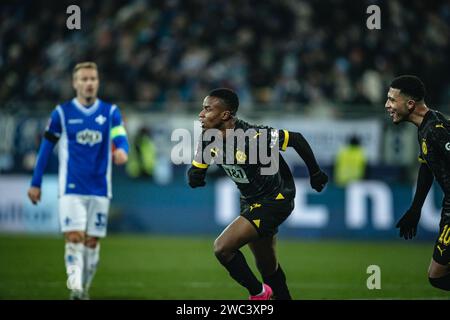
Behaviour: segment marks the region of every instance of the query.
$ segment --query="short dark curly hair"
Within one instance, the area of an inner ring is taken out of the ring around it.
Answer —
[[[233,90],[226,88],[216,88],[209,92],[208,96],[211,96],[216,97],[222,100],[223,104],[227,107],[233,116],[235,115],[238,110],[239,104],[239,100],[237,95]]]
[[[390,87],[395,89],[399,89],[401,94],[407,95],[411,97],[416,101],[420,101],[424,99],[426,92],[425,87],[422,81],[417,76],[411,75],[402,75],[392,80]]]

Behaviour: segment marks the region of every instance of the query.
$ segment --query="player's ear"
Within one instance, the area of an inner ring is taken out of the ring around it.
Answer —
[[[410,112],[412,112],[413,111],[415,107],[416,101],[412,99],[409,99],[406,104],[407,104],[407,107]]]
[[[224,120],[222,121],[227,121],[231,119],[231,112],[227,110],[228,111],[224,111],[222,119]]]

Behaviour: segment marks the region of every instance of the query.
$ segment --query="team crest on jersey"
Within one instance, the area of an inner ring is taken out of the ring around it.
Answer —
[[[95,120],[99,125],[103,125],[105,122],[106,121],[106,117],[104,117],[104,116],[100,114],[100,115],[95,118]]]
[[[237,150],[236,153],[236,160],[241,163],[244,163],[246,161],[247,157],[245,153],[243,151]]]
[[[89,144],[88,145],[92,146],[102,141],[102,132],[98,131],[86,129],[77,133],[76,138],[77,142],[83,145]]]
[[[428,150],[427,148],[426,141],[427,140],[423,139],[422,144],[422,151],[424,155],[427,155]]]

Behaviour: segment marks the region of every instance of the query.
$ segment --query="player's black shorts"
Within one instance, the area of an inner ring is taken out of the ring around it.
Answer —
[[[241,200],[241,211],[240,215],[249,220],[256,229],[261,237],[270,237],[274,235],[278,232],[278,226],[290,215],[294,208],[294,199],[270,200],[260,200],[250,203],[242,199]]]
[[[441,220],[439,225],[440,227],[439,233],[435,243],[433,255],[433,259],[439,264],[446,265],[450,264],[450,209],[445,205],[442,211],[441,216]]]

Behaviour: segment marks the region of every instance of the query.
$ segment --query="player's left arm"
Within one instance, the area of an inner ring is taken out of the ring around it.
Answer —
[[[128,159],[129,145],[125,128],[122,119],[120,111],[117,106],[112,112],[111,134],[111,138],[116,148],[113,153],[114,163],[117,165],[122,165],[126,163]]]
[[[328,181],[328,176],[321,169],[317,162],[313,152],[308,142],[301,133],[284,130],[279,130],[279,145],[282,151],[286,151],[287,147],[292,147],[303,160],[305,163],[308,169],[310,177],[310,181],[312,188],[319,192],[323,189]]]
[[[416,236],[418,223],[419,223],[422,208],[428,193],[433,183],[434,178],[432,173],[428,166],[425,162],[422,162],[421,167],[420,165],[417,181],[416,191],[415,192],[413,202],[409,209],[405,213],[396,224],[396,228],[400,228],[399,233],[400,237],[404,237],[406,240],[411,239]]]

